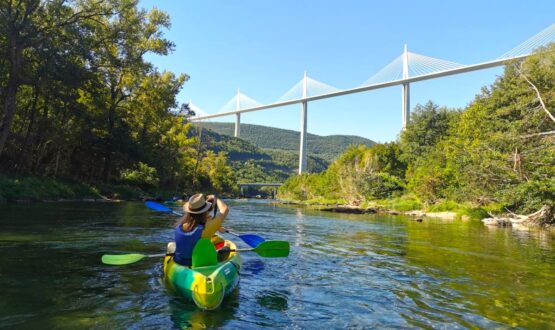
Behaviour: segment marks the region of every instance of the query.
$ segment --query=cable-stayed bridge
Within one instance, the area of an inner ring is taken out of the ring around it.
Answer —
[[[231,99],[216,113],[210,114],[190,104],[190,108],[196,112],[191,121],[200,121],[232,115],[236,115],[235,128],[235,136],[240,137],[240,119],[242,113],[257,111],[300,103],[302,105],[301,112],[299,163],[299,173],[305,172],[307,167],[306,140],[307,116],[308,102],[345,95],[364,92],[398,85],[402,85],[402,127],[405,128],[410,118],[410,83],[427,80],[500,66],[514,60],[520,60],[526,58],[536,49],[555,41],[555,23],[547,28],[496,59],[476,64],[462,64],[409,52],[405,44],[403,53],[360,85],[350,89],[339,89],[311,78],[305,72],[304,77],[282,96],[273,103],[263,104],[249,97],[238,90],[236,95]]]

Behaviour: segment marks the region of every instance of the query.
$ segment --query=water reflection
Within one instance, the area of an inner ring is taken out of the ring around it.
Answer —
[[[182,297],[175,296],[169,301],[171,314],[170,318],[173,323],[175,329],[212,329],[224,327],[228,322],[234,318],[238,304],[239,289],[237,287],[226,299],[220,308],[214,311],[205,311],[198,309],[195,305],[183,300]]]
[[[542,230],[538,228],[533,228],[527,227],[520,225],[514,225],[513,227],[505,228],[494,226],[485,226],[486,229],[491,232],[500,235],[512,235],[511,239],[515,238],[519,240],[521,244],[528,244],[529,240],[535,241],[542,249],[553,250],[555,245],[555,231],[551,230]]]
[[[303,233],[304,229],[303,225],[304,219],[304,214],[301,209],[297,209],[296,211],[295,232],[296,233],[295,238],[295,246],[299,246],[302,245],[303,239]]]
[[[423,269],[440,270],[442,276],[451,279],[443,285],[444,289],[450,290],[452,303],[465,312],[472,311],[481,311],[484,318],[515,327],[522,326],[534,328],[554,322],[551,312],[555,307],[555,301],[551,299],[546,300],[547,295],[553,297],[554,292],[547,293],[545,283],[555,281],[554,260],[551,253],[543,248],[537,249],[545,242],[539,240],[528,232],[516,231],[509,229],[492,229],[473,223],[456,222],[446,225],[435,225],[431,222],[428,227],[408,226],[409,239],[407,261]]]

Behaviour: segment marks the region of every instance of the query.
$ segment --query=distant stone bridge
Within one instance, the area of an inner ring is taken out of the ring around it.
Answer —
[[[241,196],[245,195],[244,194],[244,188],[247,187],[274,187],[273,194],[273,196],[271,197],[275,198],[277,191],[277,189],[283,184],[281,183],[239,183],[240,188],[241,192]]]

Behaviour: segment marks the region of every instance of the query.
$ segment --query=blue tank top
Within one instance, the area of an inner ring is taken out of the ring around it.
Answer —
[[[204,227],[203,225],[198,225],[195,229],[189,232],[183,232],[182,226],[178,226],[175,230],[175,237],[176,249],[174,259],[176,263],[186,266],[192,266],[192,253],[196,243],[200,240]]]

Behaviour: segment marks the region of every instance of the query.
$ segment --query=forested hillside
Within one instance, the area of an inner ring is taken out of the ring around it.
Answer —
[[[202,148],[208,151],[216,153],[223,152],[227,155],[230,165],[234,170],[234,176],[238,182],[283,182],[290,176],[295,174],[298,169],[298,153],[293,151],[285,150],[276,150],[262,149],[255,146],[251,143],[242,139],[220,134],[196,124],[190,132],[202,141]],[[308,171],[315,173],[322,172],[330,163],[318,157],[312,156],[308,156]]]
[[[461,208],[481,208],[483,212],[512,212],[530,213],[546,206],[552,211],[543,219],[554,222],[555,186],[555,45],[551,45],[523,62],[516,62],[506,66],[504,74],[491,86],[483,89],[471,104],[462,110],[439,107],[431,102],[415,107],[409,125],[402,133],[399,141],[383,144],[377,144],[370,148],[365,146],[352,147],[336,161],[323,173],[291,177],[280,190],[281,199],[306,200],[328,199],[356,205],[386,199],[401,198],[406,209],[429,207],[438,209]]]
[[[295,131],[264,126],[248,124],[241,124],[241,138],[250,142],[259,147],[264,149],[289,150],[298,152],[299,148],[299,132]],[[307,144],[308,154],[320,157],[330,162],[336,158],[350,145],[361,145],[371,146],[376,142],[357,136],[340,135],[320,136],[312,134],[307,134]],[[233,136],[234,132],[234,123],[204,123],[203,126],[224,135]]]

